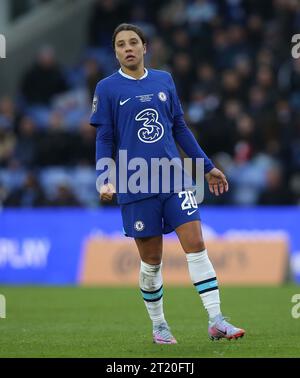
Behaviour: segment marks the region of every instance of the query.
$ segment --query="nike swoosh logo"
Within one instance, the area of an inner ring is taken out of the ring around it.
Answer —
[[[195,210],[190,212],[189,210],[187,213],[188,215],[192,215],[193,213],[197,211],[197,209],[195,209]]]
[[[226,330],[224,331],[221,330],[216,327],[216,330],[222,334],[225,335],[227,335],[227,331]]]
[[[123,101],[120,100],[120,105],[122,106],[123,105],[131,99],[132,98],[129,98]]]

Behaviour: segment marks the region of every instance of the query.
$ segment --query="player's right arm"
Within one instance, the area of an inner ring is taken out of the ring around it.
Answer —
[[[105,172],[104,168],[99,169],[101,159],[112,159],[114,143],[113,126],[109,94],[105,84],[101,80],[97,85],[94,96],[92,108],[92,113],[90,121],[91,125],[96,127],[96,166],[98,179],[97,180],[97,188],[100,194],[100,199],[104,201],[111,201],[115,192],[116,192],[114,186],[106,180],[98,182],[98,180]],[[100,187],[98,189],[98,183]]]

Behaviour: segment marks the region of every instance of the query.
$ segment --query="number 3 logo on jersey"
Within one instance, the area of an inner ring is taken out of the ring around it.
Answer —
[[[147,143],[152,143],[156,142],[161,139],[164,134],[164,129],[162,124],[158,120],[158,114],[156,110],[149,108],[150,109],[145,109],[138,113],[135,118],[136,121],[143,121],[143,127],[140,128],[138,132],[138,137],[142,142]]]

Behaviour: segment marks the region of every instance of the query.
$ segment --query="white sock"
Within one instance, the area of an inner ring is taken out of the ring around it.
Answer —
[[[188,264],[188,267],[191,279],[199,294],[202,300],[204,306],[208,313],[210,321],[211,320],[221,313],[220,306],[220,300],[217,280],[215,271],[209,259],[206,248],[204,251],[193,253],[187,253],[186,256]]]
[[[139,281],[141,291],[149,316],[152,321],[154,326],[158,325],[165,321],[163,310],[163,285],[161,269],[162,264],[156,265],[151,265],[141,261]]]

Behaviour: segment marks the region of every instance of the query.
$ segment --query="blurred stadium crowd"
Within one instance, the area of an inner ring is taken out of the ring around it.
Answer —
[[[95,129],[89,126],[90,105],[96,82],[118,68],[110,43],[113,30],[121,22],[135,23],[144,29],[149,39],[146,66],[171,71],[185,111],[186,121],[204,150],[227,175],[232,189],[219,199],[206,194],[204,204],[277,205],[300,204],[300,60],[291,57],[291,36],[300,31],[300,3],[295,0],[149,0],[145,1],[99,0],[92,7],[87,31],[88,43],[80,62],[74,62],[74,66],[62,67],[51,45],[42,47],[31,67],[27,67],[19,84],[19,92],[15,98],[5,97],[0,98],[0,205],[22,207],[53,206],[100,206],[95,186]]]

